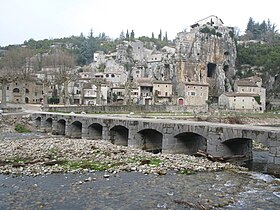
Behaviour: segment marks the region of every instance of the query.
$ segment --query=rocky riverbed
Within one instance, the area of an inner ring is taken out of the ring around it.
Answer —
[[[91,170],[105,171],[109,173],[117,173],[121,171],[135,171],[147,174],[153,174],[164,175],[171,170],[184,174],[190,174],[196,172],[216,171],[227,170],[246,170],[243,168],[227,163],[213,162],[206,159],[197,157],[180,154],[154,154],[138,149],[122,146],[114,145],[107,141],[101,140],[71,139],[62,137],[42,136],[42,138],[14,140],[6,139],[0,141],[0,173],[7,174],[14,174],[37,175],[67,172],[87,172]]]

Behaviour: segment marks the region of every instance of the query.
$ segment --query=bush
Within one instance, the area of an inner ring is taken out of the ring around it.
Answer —
[[[15,127],[15,131],[19,133],[29,133],[32,131],[30,130],[23,125],[19,124],[16,124]]]

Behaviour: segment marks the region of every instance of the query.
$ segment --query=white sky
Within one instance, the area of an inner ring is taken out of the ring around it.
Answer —
[[[210,15],[215,15],[222,19],[225,25],[239,28],[244,31],[250,17],[259,22],[269,19],[280,28],[280,19],[279,4],[277,0],[190,0],[0,0],[0,46],[5,46],[11,44],[20,44],[31,38],[37,40],[44,39],[68,37],[72,35],[79,36],[81,32],[87,36],[92,27],[95,36],[102,32],[108,36],[114,38],[118,38],[121,31],[134,30],[136,38],[143,35],[151,37],[152,32],[157,36],[161,28],[163,33],[167,31],[169,40],[175,38],[176,34],[189,27],[193,23]]]

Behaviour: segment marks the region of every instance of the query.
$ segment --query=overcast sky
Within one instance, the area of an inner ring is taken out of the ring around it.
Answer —
[[[167,31],[169,39],[173,39],[178,32],[188,29],[191,24],[210,15],[215,15],[222,19],[225,25],[239,28],[244,31],[250,17],[259,22],[269,19],[277,25],[278,30],[280,27],[280,16],[278,4],[276,0],[190,0],[85,0],[0,0],[0,46],[5,46],[11,44],[20,44],[31,38],[37,40],[44,39],[68,37],[72,35],[80,35],[81,31],[86,36],[92,27],[95,36],[102,32],[108,36],[114,38],[118,38],[121,31],[134,30],[136,37],[144,35],[150,37],[153,31],[156,37],[161,28],[164,34]]]

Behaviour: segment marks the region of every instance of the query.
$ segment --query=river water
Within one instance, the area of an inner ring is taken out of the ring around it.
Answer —
[[[150,175],[146,175],[135,172],[123,172],[116,175],[112,175],[108,178],[104,178],[104,172],[100,172],[80,174],[55,174],[35,177],[21,176],[16,177],[0,175],[0,209],[200,209],[202,204],[205,208],[213,207],[216,209],[279,209],[280,205],[280,181],[268,175],[252,172],[236,175],[236,173],[228,172],[222,172],[200,173],[189,175],[180,175],[170,171],[166,176]]]
[[[0,209],[111,209],[188,209],[262,209],[280,209],[280,180],[265,173],[265,164],[266,152],[253,153],[256,160],[251,167],[252,171],[235,173],[237,172],[227,171],[203,173],[197,173],[188,175],[184,174],[179,174],[174,171],[169,171],[165,176],[153,175],[147,175],[137,172],[123,172],[116,174],[110,174],[110,177],[104,179],[104,172],[92,172],[60,174],[54,174],[34,177],[30,176],[20,176],[4,175],[0,174]],[[28,135],[22,138],[29,138]]]

